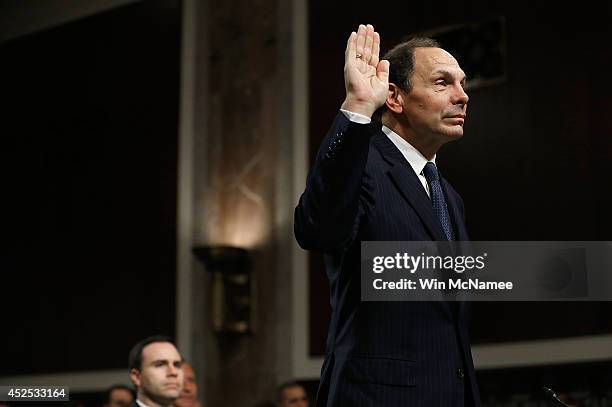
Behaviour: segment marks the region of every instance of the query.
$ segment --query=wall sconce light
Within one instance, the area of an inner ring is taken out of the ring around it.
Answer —
[[[199,246],[193,248],[193,253],[204,265],[207,271],[212,274],[211,287],[211,300],[212,305],[211,318],[214,332],[221,334],[246,334],[251,332],[251,270],[251,266],[248,251],[242,248],[227,246]]]

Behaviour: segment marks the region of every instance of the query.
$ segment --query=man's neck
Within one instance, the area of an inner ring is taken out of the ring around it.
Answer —
[[[163,402],[155,401],[150,398],[146,395],[141,392],[140,391],[137,397],[137,402],[139,403],[139,407],[172,407],[173,402],[171,401],[167,402]]]
[[[438,142],[429,138],[423,137],[419,137],[415,132],[403,125],[391,115],[385,114],[382,118],[382,124],[390,129],[415,148],[430,162],[436,154],[443,143]]]

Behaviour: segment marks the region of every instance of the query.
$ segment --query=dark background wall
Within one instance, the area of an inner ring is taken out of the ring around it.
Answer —
[[[464,198],[468,225],[472,240],[610,240],[612,236],[612,192],[608,186],[612,168],[612,124],[609,118],[612,113],[612,82],[605,78],[612,69],[611,34],[609,6],[588,1],[572,4],[571,8],[553,7],[540,3],[467,1],[417,2],[396,3],[393,7],[370,8],[361,0],[350,6],[314,0],[310,5],[310,111],[311,161],[344,97],[342,70],[346,37],[361,23],[372,23],[381,35],[382,53],[409,35],[452,25],[481,21],[500,16],[506,21],[507,79],[503,83],[471,90],[464,139],[441,148],[437,161],[442,171]],[[495,304],[474,304],[472,333],[475,343],[543,338],[612,332],[611,307],[606,304],[532,303]],[[329,313],[328,305],[314,300],[311,305],[311,350],[313,354],[322,354],[327,322],[319,323]],[[311,298],[320,298],[328,292],[320,258],[312,256],[311,261]],[[457,55],[460,63],[467,56]]]
[[[176,203],[176,139],[178,100],[180,2],[150,0],[0,45],[1,163],[0,187],[3,193],[2,229],[9,242],[1,251],[2,290],[0,305],[13,325],[3,331],[0,374],[34,373],[124,367],[127,350],[137,340],[153,332],[174,333]],[[504,84],[472,90],[465,139],[444,148],[438,158],[442,170],[465,198],[471,235],[474,240],[583,239],[610,240],[610,193],[606,183],[610,172],[610,100],[609,5],[584,2],[564,6],[530,2],[489,3],[482,1],[375,4],[364,1],[336,3],[312,0],[310,6],[310,130],[312,151],[316,149],[344,96],[342,75],[343,53],[347,34],[360,23],[372,22],[382,34],[384,51],[410,33],[499,16],[506,17],[509,76]],[[236,77],[242,101],[263,106],[266,120],[256,121],[256,130],[269,135],[276,104],[281,104],[285,81],[261,72],[271,72],[268,58],[286,38],[275,40],[283,13],[276,17],[277,3],[269,0],[249,6],[266,8],[262,16],[236,1],[211,14],[223,63]],[[610,332],[609,308],[603,305],[489,304],[474,311],[474,342],[485,342]],[[275,380],[268,373],[285,360],[269,349],[285,345],[261,334],[234,355],[220,355],[223,373],[211,378],[219,406],[236,387],[262,394]],[[315,266],[312,274],[311,350],[320,355],[327,328],[327,287],[321,269]],[[504,376],[501,372],[480,380],[489,393],[526,374],[523,368]],[[266,310],[287,303],[270,280],[260,279],[258,284],[267,287]],[[276,308],[261,325],[266,333],[281,331]],[[574,378],[603,370],[568,366],[554,370],[572,370]],[[253,45],[252,27],[266,27],[254,38],[272,48],[264,53]],[[238,128],[233,120],[228,125],[214,124],[218,138]],[[236,94],[233,86],[217,86],[230,103]],[[231,61],[233,41],[239,42],[241,65]],[[261,83],[265,84],[260,100],[249,93]],[[274,249],[263,253],[272,263]],[[262,67],[257,71],[249,68],[254,61]],[[251,394],[228,396],[252,399]],[[214,108],[223,110],[222,97]]]
[[[180,1],[159,1],[138,3],[0,44],[0,112],[0,185],[4,209],[0,215],[3,233],[8,242],[0,251],[2,282],[0,306],[6,317],[0,350],[0,375],[28,374],[95,369],[126,368],[128,350],[140,339],[154,333],[174,334],[176,263],[176,179],[180,29]]]

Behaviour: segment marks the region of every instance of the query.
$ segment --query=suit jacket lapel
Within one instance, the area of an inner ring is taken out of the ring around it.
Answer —
[[[467,232],[465,228],[462,214],[459,210],[459,206],[456,200],[454,195],[448,194],[447,191],[449,190],[448,183],[444,178],[440,178],[442,179],[443,190],[445,191],[445,196],[447,203],[448,210],[452,221],[455,226],[455,240],[459,241],[463,241],[468,240]]]
[[[460,211],[455,195],[452,195],[446,192],[450,189],[447,185],[447,181],[443,179],[443,185],[447,202],[447,206],[449,210],[449,213],[452,218],[454,225],[456,225],[456,235],[455,237],[456,241],[465,241],[469,240],[463,219],[463,216]],[[462,319],[465,317],[467,304],[464,300],[468,294],[463,293],[458,296],[456,306],[458,307],[457,318]],[[456,247],[460,250],[462,246],[459,242]],[[459,254],[467,254],[465,253],[456,253]]]
[[[381,130],[371,139],[386,160],[392,165],[389,174],[397,188],[419,216],[433,240],[440,241],[446,241],[445,235],[439,220],[434,211],[432,203],[418,177],[410,165],[405,158],[393,143]],[[445,301],[438,301],[439,305],[442,310],[449,318],[454,320],[457,316],[457,312],[453,311],[453,305]]]
[[[393,143],[381,130],[371,139],[385,159],[392,165],[389,174],[397,188],[419,216],[432,237],[433,240],[446,240],[444,233],[439,220],[435,214],[431,201],[414,171],[405,158]]]

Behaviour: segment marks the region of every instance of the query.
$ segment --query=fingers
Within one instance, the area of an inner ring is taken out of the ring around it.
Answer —
[[[366,35],[363,55],[363,59],[366,63],[370,64],[371,62],[373,46],[374,38],[374,29],[372,25],[368,24],[366,27]]]
[[[377,66],[379,61],[380,43],[380,37],[378,33],[374,31],[373,40],[372,51],[372,55],[370,60],[370,64],[374,66]]]
[[[378,79],[382,82],[386,84],[388,84],[389,72],[389,68],[390,64],[388,60],[381,60],[378,64],[376,68],[376,75]]]
[[[365,46],[367,34],[367,29],[365,25],[359,25],[358,32],[357,30],[356,47],[356,54],[359,55],[363,56],[365,53]]]
[[[358,28],[357,32],[352,32],[348,40],[345,55],[345,63],[350,66],[356,62],[360,70],[371,69],[366,67],[372,67],[376,68],[379,62],[380,42],[380,37],[371,24],[365,25],[361,24]]]
[[[351,61],[356,58],[356,42],[357,34],[356,32],[352,32],[347,42],[347,45],[345,53],[345,60],[347,61]]]

